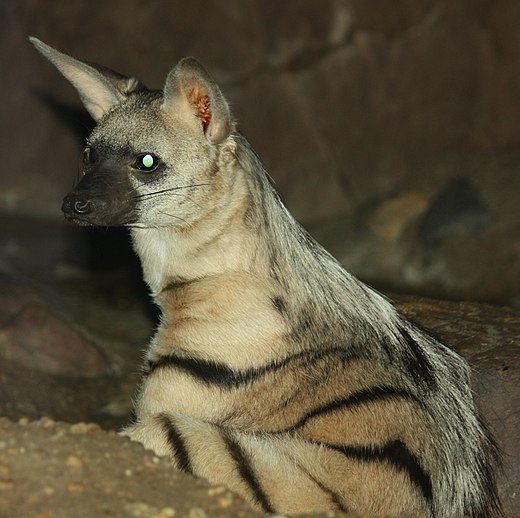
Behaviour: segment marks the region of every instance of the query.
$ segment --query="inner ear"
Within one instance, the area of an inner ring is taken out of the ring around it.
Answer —
[[[199,85],[188,87],[188,91],[187,95],[195,109],[197,115],[201,121],[204,133],[206,133],[212,118],[210,98],[207,90]]]
[[[166,113],[180,117],[193,127],[202,132],[206,139],[211,143],[215,145],[220,143],[229,136],[233,128],[229,106],[217,85],[201,64],[193,58],[183,58],[168,74],[164,90],[164,100],[162,106]]]

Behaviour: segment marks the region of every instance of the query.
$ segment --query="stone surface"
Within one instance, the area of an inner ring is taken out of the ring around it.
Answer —
[[[23,277],[2,274],[0,280],[0,414],[15,419],[24,416],[37,418],[43,415],[70,422],[94,418],[106,426],[120,426],[127,421],[131,408],[131,398],[138,379],[137,370],[141,348],[146,342],[151,331],[152,322],[139,305],[117,304],[105,293],[102,282],[90,279],[85,283],[94,294],[87,292],[80,281],[74,280],[76,295],[67,295],[65,285],[60,290]]]
[[[75,378],[94,378],[107,373],[108,367],[105,357],[91,342],[43,305],[36,303],[32,303],[23,307],[4,328],[0,328],[0,357],[5,361],[14,363],[26,369],[59,376],[69,376]]]

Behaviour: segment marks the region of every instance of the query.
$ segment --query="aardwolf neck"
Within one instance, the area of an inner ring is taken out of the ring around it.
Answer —
[[[198,220],[186,226],[178,226],[151,228],[132,228],[131,232],[134,248],[141,260],[144,278],[149,286],[153,296],[157,296],[164,288],[173,283],[192,281],[231,272],[243,272],[252,273],[264,277],[269,277],[264,255],[258,245],[260,234],[265,232],[266,227],[258,224],[263,217],[252,199],[252,193],[256,191],[255,184],[263,181],[258,172],[242,166],[237,156],[243,152],[237,148],[247,147],[246,152],[251,153],[247,143],[234,143],[223,149],[215,167],[215,175],[220,176],[219,200],[208,200],[208,207],[204,207]]]
[[[260,278],[275,291],[285,293],[291,301],[290,307],[285,308],[290,314],[304,308],[317,316],[351,328],[354,317],[357,322],[370,322],[370,314],[376,309],[381,318],[380,328],[384,328],[386,323],[392,326],[396,319],[396,314],[392,306],[378,294],[360,283],[339,265],[337,261],[307,234],[288,212],[270,183],[268,177],[256,155],[245,138],[238,134],[234,138],[232,150],[227,150],[232,156],[232,160],[223,160],[216,174],[227,177],[230,181],[225,184],[226,193],[219,204],[192,227],[184,229],[166,227],[150,229],[132,228],[134,247],[141,260],[145,279],[155,298],[168,285],[232,273],[242,273]]]

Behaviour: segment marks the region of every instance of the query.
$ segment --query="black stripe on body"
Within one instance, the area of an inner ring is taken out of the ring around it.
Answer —
[[[329,414],[337,410],[350,409],[359,406],[380,401],[389,400],[404,399],[415,402],[422,406],[422,402],[415,395],[408,391],[389,386],[378,386],[369,388],[352,394],[343,398],[334,400],[326,404],[317,407],[310,411],[292,426],[284,431],[291,432],[303,427],[309,420],[315,417]]]
[[[180,432],[174,425],[167,415],[161,413],[158,418],[166,434],[168,443],[174,457],[176,463],[179,470],[191,474],[193,474],[190,457],[186,443]]]
[[[421,492],[424,498],[431,504],[433,495],[433,492],[431,479],[427,472],[423,469],[419,460],[406,446],[401,440],[394,440],[384,445],[378,446],[349,446],[329,444],[322,444],[328,448],[339,452],[351,459],[355,459],[364,462],[387,462],[398,470],[407,473],[411,481]]]
[[[347,513],[349,512],[348,508],[344,505],[343,498],[339,494],[327,487],[318,480],[309,474],[309,476],[313,481],[323,492],[327,494],[330,500],[337,510]]]
[[[223,434],[223,439],[230,455],[233,460],[240,475],[244,482],[248,485],[256,500],[264,512],[269,513],[273,513],[275,512],[267,496],[260,485],[258,478],[251,464],[250,460],[244,451],[238,443],[227,435]]]
[[[197,280],[193,279],[187,279],[180,277],[176,278],[171,278],[168,283],[161,291],[162,292],[170,291],[174,291],[178,289],[183,288],[195,282]]]
[[[349,351],[342,347],[333,347],[322,350],[303,351],[279,360],[264,365],[243,370],[235,370],[222,363],[209,360],[198,359],[173,355],[162,356],[157,361],[149,361],[144,376],[149,375],[156,370],[164,368],[176,368],[189,374],[199,381],[209,385],[215,385],[221,388],[231,389],[246,385],[256,381],[268,374],[281,370],[291,364],[300,361],[306,365],[314,363],[326,357],[338,357],[342,361],[349,361],[358,357],[354,355],[349,356]]]
[[[349,512],[348,508],[345,505],[343,499],[339,494],[323,484],[322,482],[315,477],[306,469],[298,462],[292,459],[296,466],[311,480],[328,496],[330,501],[334,506],[338,510],[347,513]]]
[[[433,367],[422,348],[404,327],[400,331],[407,349],[407,355],[405,359],[406,364],[412,377],[417,384],[433,388],[436,384]]]
[[[270,299],[275,309],[281,314],[285,314],[287,310],[285,302],[283,298],[281,297],[274,297]]]

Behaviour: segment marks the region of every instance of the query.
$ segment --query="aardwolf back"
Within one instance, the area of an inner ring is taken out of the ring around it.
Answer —
[[[148,348],[135,409],[136,420],[122,432],[160,455],[168,455],[177,469],[230,487],[263,511],[292,513],[336,509],[378,514],[405,514],[441,518],[466,515],[476,518],[500,516],[493,473],[494,446],[478,415],[470,390],[468,366],[462,358],[403,318],[388,301],[350,275],[294,221],[279,199],[254,151],[238,131],[222,92],[201,65],[192,58],[183,59],[169,72],[163,91],[148,90],[141,82],[95,65],[80,62],[32,38],[34,44],[74,86],[97,124],[87,142],[84,155],[84,176],[62,204],[67,219],[81,225],[128,226],[150,291],[162,314],[160,325]]]

